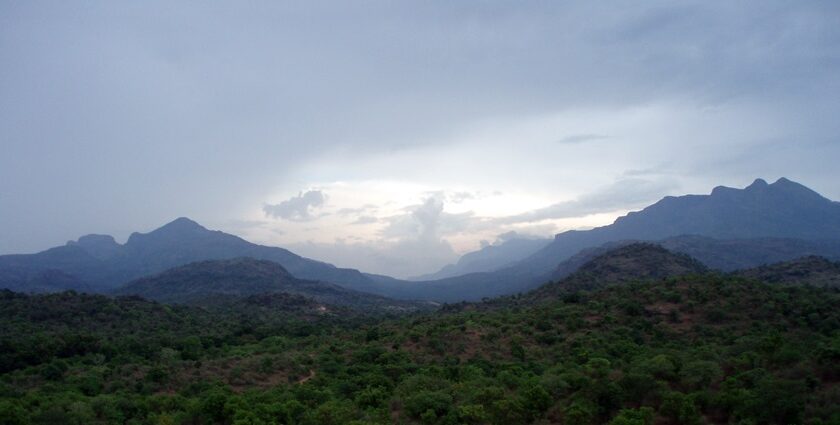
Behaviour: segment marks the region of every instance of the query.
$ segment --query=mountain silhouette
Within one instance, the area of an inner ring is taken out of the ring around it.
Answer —
[[[808,188],[784,178],[768,185],[763,179],[758,179],[743,190],[719,186],[708,195],[669,196],[637,212],[632,212],[616,220],[613,224],[586,231],[570,231],[557,234],[552,244],[519,263],[516,267],[529,268],[538,272],[545,272],[555,267],[561,261],[584,249],[613,241],[628,240],[658,240],[683,235],[695,235],[718,239],[783,238],[813,240],[840,239],[840,204],[825,198]]]
[[[395,301],[384,297],[351,290],[333,284],[311,280],[305,280],[296,278],[280,265],[271,261],[248,258],[234,258],[234,259],[202,261],[176,267],[155,275],[130,282],[114,291],[114,295],[136,295],[156,301],[168,303],[197,304],[212,303],[221,296],[240,298],[261,294],[280,293],[303,296],[321,303],[358,308],[366,310],[417,310],[417,305],[404,301]]]
[[[497,256],[499,269],[433,280],[409,282],[388,277],[362,273],[302,257],[282,248],[257,245],[236,236],[207,229],[188,218],[180,218],[148,233],[133,233],[122,246],[106,235],[89,235],[37,254],[0,256],[0,284],[9,287],[25,287],[25,277],[49,270],[57,270],[77,280],[79,287],[88,287],[96,291],[108,291],[124,283],[193,262],[248,257],[276,262],[297,278],[333,283],[351,289],[395,298],[446,301],[473,300],[528,291],[558,277],[559,265],[581,252],[576,266],[568,267],[564,273],[570,274],[587,259],[584,250],[642,241],[658,241],[666,248],[691,255],[710,267],[726,270],[747,268],[808,255],[820,255],[830,258],[840,258],[840,203],[829,200],[800,184],[781,178],[771,185],[760,179],[743,189],[718,186],[708,195],[669,196],[650,206],[617,219],[613,224],[585,231],[569,231],[558,234],[546,245],[529,256],[511,264],[502,256]]]
[[[510,266],[491,272],[474,273],[428,282],[418,282],[418,286],[400,287],[401,296],[444,301],[472,300],[527,291],[557,277],[556,272],[560,264],[584,250],[616,242],[631,243],[635,241],[661,241],[669,249],[690,254],[710,266],[731,270],[814,254],[832,257],[840,254],[840,203],[829,200],[801,184],[781,178],[771,185],[759,178],[743,190],[718,186],[708,195],[669,196],[648,207],[619,218],[613,224],[584,231],[569,231],[557,234],[552,242],[532,255]],[[744,251],[730,251],[734,246]]]
[[[5,270],[24,270],[31,274],[47,270],[59,270],[73,277],[95,291],[106,292],[134,279],[158,273],[171,268],[199,261],[227,259],[245,257],[272,261],[281,265],[297,278],[335,283],[363,291],[373,286],[372,280],[356,270],[339,268],[326,263],[302,257],[282,248],[257,245],[236,236],[219,231],[209,230],[192,220],[182,217],[148,233],[132,233],[124,245],[117,244],[112,237],[105,235],[87,235],[65,245],[34,254],[0,256],[0,274]]]

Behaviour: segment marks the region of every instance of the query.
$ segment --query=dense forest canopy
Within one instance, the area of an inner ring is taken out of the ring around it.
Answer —
[[[105,423],[152,424],[360,424],[393,423],[456,424],[567,423],[571,424],[736,423],[839,423],[840,411],[840,294],[836,289],[768,284],[755,280],[711,273],[632,281],[594,291],[548,291],[536,302],[527,296],[515,296],[484,303],[447,305],[438,312],[375,319],[342,311],[321,311],[318,304],[298,296],[276,295],[206,308],[159,304],[134,297],[112,298],[74,293],[23,295],[5,291],[0,296],[0,354],[0,421],[5,424]]]

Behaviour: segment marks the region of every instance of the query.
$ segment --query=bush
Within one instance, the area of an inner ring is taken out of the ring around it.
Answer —
[[[419,418],[430,410],[437,416],[444,416],[452,406],[453,400],[449,394],[443,391],[421,391],[405,399],[404,405],[406,413],[410,416],[415,418]]]
[[[649,407],[644,407],[637,409],[622,409],[609,423],[609,425],[652,425],[654,418],[654,410]]]

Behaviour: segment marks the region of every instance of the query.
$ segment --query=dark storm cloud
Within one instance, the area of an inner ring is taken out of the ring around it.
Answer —
[[[258,205],[296,170],[324,154],[337,152],[351,161],[358,157],[446,143],[449,136],[474,123],[580,109],[611,108],[671,101],[712,108],[721,104],[762,105],[790,143],[809,143],[796,136],[806,127],[809,140],[836,140],[840,93],[840,2],[736,1],[732,2],[482,2],[265,2],[233,3],[143,2],[1,2],[0,7],[0,213],[0,252],[32,251],[93,231],[125,236],[185,214],[209,224],[228,221],[242,205]],[[802,162],[771,155],[764,160],[773,171],[810,177],[827,188],[838,176],[824,156],[801,150]],[[690,164],[674,173],[708,173],[702,166]],[[742,168],[726,167],[715,177],[741,176]],[[309,182],[289,182],[286,191]],[[547,157],[545,167],[561,161]],[[639,141],[638,150],[653,149]],[[495,177],[507,181],[517,174]]]

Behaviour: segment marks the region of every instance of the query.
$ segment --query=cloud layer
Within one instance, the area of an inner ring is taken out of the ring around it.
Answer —
[[[398,269],[410,269],[410,255],[428,255],[427,268],[509,230],[540,234],[607,223],[618,213],[675,192],[705,192],[717,185],[743,186],[759,176],[769,180],[784,176],[800,181],[833,199],[840,199],[836,158],[840,157],[840,5],[836,2],[794,2],[786,1],[601,3],[588,1],[507,3],[424,2],[420,3],[299,1],[198,5],[153,0],[135,4],[94,1],[82,8],[66,2],[2,2],[0,12],[0,253],[37,251],[92,232],[114,234],[119,240],[182,216],[265,243],[319,247],[305,253],[339,263],[363,251]]]

